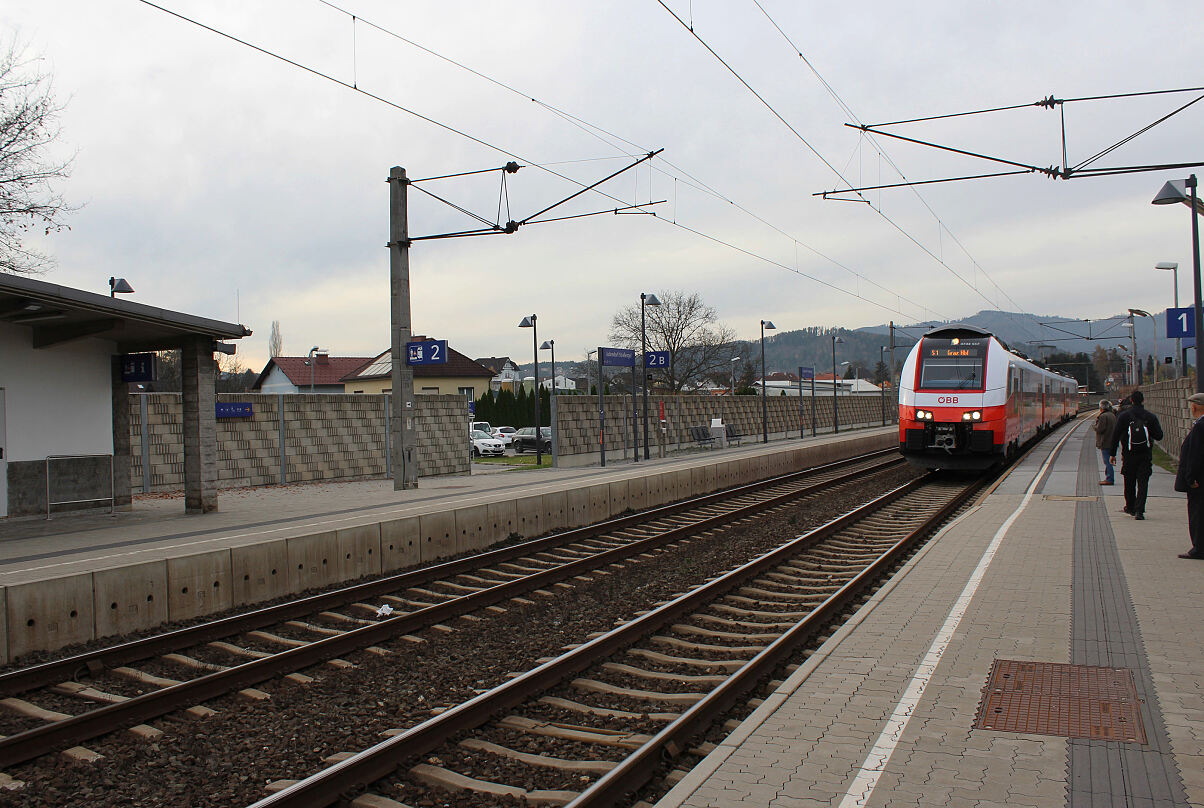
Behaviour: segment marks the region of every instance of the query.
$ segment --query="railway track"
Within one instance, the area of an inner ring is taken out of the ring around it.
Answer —
[[[200,716],[212,712],[202,702],[237,691],[250,700],[268,698],[253,686],[281,675],[306,683],[305,669],[318,665],[353,666],[341,657],[357,651],[387,655],[379,645],[459,618],[472,619],[474,612],[501,608],[497,604],[526,595],[552,597],[573,590],[573,579],[640,556],[661,553],[707,531],[794,503],[900,464],[894,452],[879,452],[453,561],[0,675],[0,709],[8,737],[0,738],[0,767],[10,767],[68,747],[76,758],[89,758],[92,754],[76,745],[123,728],[144,739],[160,733],[143,722],[181,710]]]
[[[277,792],[254,804],[253,808],[317,808],[366,791],[358,805],[439,804],[438,791],[458,791],[457,804],[481,804],[525,800],[527,804],[597,806],[621,804],[656,776],[680,777],[667,762],[708,750],[693,743],[803,648],[818,637],[917,545],[985,485],[931,475],[907,484],[718,577],[418,725],[386,733],[393,736],[362,752],[334,754],[331,766],[301,781],[277,783]]]

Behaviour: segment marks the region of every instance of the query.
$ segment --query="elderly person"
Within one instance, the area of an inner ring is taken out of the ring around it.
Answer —
[[[1100,450],[1104,466],[1105,478],[1098,483],[1109,486],[1114,485],[1114,469],[1111,452],[1111,438],[1117,422],[1117,416],[1109,400],[1104,399],[1099,402],[1099,412],[1095,421],[1094,428],[1096,436],[1094,445]]]
[[[1193,549],[1178,556],[1187,559],[1204,559],[1204,393],[1196,393],[1187,398],[1194,423],[1181,447],[1174,489],[1187,494],[1189,532]]]

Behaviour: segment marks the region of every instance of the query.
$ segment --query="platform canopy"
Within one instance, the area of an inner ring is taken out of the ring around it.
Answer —
[[[21,276],[0,274],[0,322],[31,327],[33,331],[33,348],[42,348],[79,338],[90,337],[114,341],[125,352],[175,349],[182,347],[187,340],[201,336],[217,339],[239,339],[253,333],[242,325],[219,321],[62,286]]]

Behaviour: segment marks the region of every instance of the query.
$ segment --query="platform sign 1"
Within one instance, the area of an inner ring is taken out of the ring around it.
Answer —
[[[1171,339],[1191,338],[1195,337],[1194,307],[1184,307],[1182,308],[1168,308],[1165,313],[1166,329],[1166,336]]]
[[[120,361],[123,382],[149,382],[157,380],[157,359],[155,353],[138,353],[134,354],[121,354]]]
[[[418,342],[409,342],[406,346],[406,365],[422,365],[443,364],[447,362],[448,349],[446,340],[430,340]]]
[[[602,347],[600,365],[615,367],[635,367],[635,351],[627,349],[613,348]]]
[[[645,368],[668,368],[670,364],[670,351],[650,351],[645,354]]]
[[[814,380],[814,367],[809,367],[801,366],[798,368],[800,380]]]

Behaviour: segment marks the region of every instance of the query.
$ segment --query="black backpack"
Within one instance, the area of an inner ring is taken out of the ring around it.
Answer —
[[[1144,420],[1135,415],[1130,421],[1127,428],[1126,443],[1126,447],[1128,451],[1151,451],[1151,443],[1149,435],[1149,430]]]

